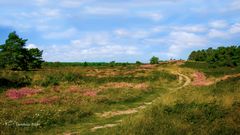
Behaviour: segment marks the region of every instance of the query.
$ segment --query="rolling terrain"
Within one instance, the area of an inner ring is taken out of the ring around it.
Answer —
[[[238,68],[220,69],[222,68],[206,68],[205,63],[195,62],[183,62],[179,61],[152,65],[138,64],[90,66],[62,66],[56,67],[47,65],[42,70],[32,71],[11,71],[7,70],[1,71],[1,87],[0,104],[2,108],[0,112],[0,134],[102,134],[134,134],[138,135],[153,134],[239,134],[240,117],[239,113],[240,105],[239,95],[240,85],[240,77]]]

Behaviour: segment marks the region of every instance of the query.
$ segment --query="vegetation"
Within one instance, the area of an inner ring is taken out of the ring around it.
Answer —
[[[42,62],[42,52],[38,49],[25,49],[26,40],[22,40],[14,31],[9,36],[4,45],[0,46],[0,89],[0,134],[92,134],[147,135],[164,134],[162,135],[175,134],[197,134],[204,135],[209,134],[218,135],[239,134],[240,117],[239,113],[240,107],[240,84],[239,47],[234,46],[230,47],[220,47],[217,49],[210,49],[199,51],[194,51],[189,57],[190,61],[185,62],[179,61],[164,62],[163,64],[159,64],[159,58],[154,56],[150,59],[150,64],[142,64],[139,60],[134,63],[118,63],[114,61],[107,63],[102,62],[96,63],[87,62],[77,63]],[[42,67],[40,70],[28,70],[31,69],[36,69]],[[193,84],[196,80],[201,82]]]
[[[154,56],[150,59],[150,64],[158,64],[159,62],[159,58]]]
[[[117,66],[132,65],[134,64],[126,63],[121,63],[113,62],[115,63],[99,62],[75,62],[69,63],[71,62],[44,62],[42,65],[45,67],[51,68],[52,66],[52,68],[61,67],[77,67],[82,66],[87,67],[85,66],[91,67],[95,67],[99,68],[104,67],[111,67],[112,65]]]
[[[139,61],[136,61],[137,66],[138,65],[139,65],[143,64]]]
[[[120,126],[115,127],[109,130],[105,130],[103,134],[114,134],[125,135],[129,134],[133,135],[137,135],[174,134],[195,134],[204,135],[208,134],[219,135],[219,134],[224,135],[236,135],[240,133],[238,126],[240,123],[240,117],[239,113],[240,105],[239,95],[240,87],[240,77],[237,77],[222,81],[219,82],[214,85],[198,87],[187,87],[175,93],[166,93],[152,106],[148,108],[143,112],[138,114],[139,115],[130,116],[124,120]]]
[[[184,63],[181,67],[186,67],[198,70],[205,73],[207,76],[220,77],[218,76],[228,75],[240,73],[240,67],[234,67],[236,68],[228,67],[224,67],[226,66],[216,68],[214,67],[210,64],[206,62],[200,62],[188,61]]]
[[[0,95],[0,104],[2,108],[0,112],[0,128],[1,134],[5,133],[14,134],[28,134],[44,132],[54,129],[58,127],[64,127],[73,124],[79,123],[84,125],[84,123],[93,122],[93,126],[99,123],[110,121],[96,117],[95,113],[100,113],[104,111],[109,111],[117,109],[125,109],[140,105],[142,102],[152,100],[160,93],[164,90],[164,88],[177,80],[177,76],[173,75],[166,71],[161,70],[159,71],[154,67],[145,72],[144,67],[133,65],[126,65],[112,67],[110,66],[104,66],[100,68],[97,66],[65,66],[55,67],[43,66],[43,69],[35,71],[22,71],[0,70],[0,77],[8,83],[2,83],[0,87],[2,91]],[[158,85],[165,82],[170,82],[163,85]],[[87,127],[83,126],[82,128],[86,129]]]
[[[219,47],[216,49],[208,48],[207,50],[203,50],[193,51],[190,55],[188,59],[190,60],[197,61],[203,61],[208,63],[211,64],[212,67],[220,67],[224,66],[233,67],[240,66],[240,46],[232,46],[228,47]]]
[[[5,43],[6,44],[0,45],[0,68],[5,68],[15,70],[25,70],[32,69],[41,68],[42,60],[42,52],[44,51],[40,51],[38,48],[34,48],[30,49],[24,48],[27,40],[25,39],[20,38],[16,33],[17,32],[13,32],[9,34],[8,38]]]

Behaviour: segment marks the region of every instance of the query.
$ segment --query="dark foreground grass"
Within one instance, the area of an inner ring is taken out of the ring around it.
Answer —
[[[177,94],[172,96],[177,99],[174,104],[166,105],[161,102],[157,103],[152,107],[148,109],[143,113],[125,119],[123,123],[119,126],[112,129],[103,131],[103,134],[107,134],[126,135],[173,135],[177,134],[179,135],[192,134],[205,135],[209,134],[214,135],[236,135],[240,134],[240,128],[239,130],[240,120],[240,102],[239,98],[240,86],[240,77],[223,81],[211,86],[201,87],[196,88],[192,87],[186,88]]]

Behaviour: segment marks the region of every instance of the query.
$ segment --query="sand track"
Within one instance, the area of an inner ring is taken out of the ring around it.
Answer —
[[[109,118],[112,117],[122,115],[127,115],[136,113],[150,105],[158,100],[161,97],[159,97],[155,99],[151,102],[148,102],[144,103],[144,105],[139,106],[139,107],[126,110],[114,111],[105,112],[101,113],[99,113],[95,114],[99,117]],[[169,92],[172,93],[176,92],[176,91],[181,89],[191,84],[191,79],[187,76],[181,73],[177,72],[178,73],[172,73],[177,75],[179,76],[178,79],[178,84],[182,85],[175,88],[171,88]],[[108,124],[96,126],[92,128],[91,129],[92,132],[96,131],[97,129],[101,129],[106,128],[118,126],[121,123],[110,123],[112,124]]]

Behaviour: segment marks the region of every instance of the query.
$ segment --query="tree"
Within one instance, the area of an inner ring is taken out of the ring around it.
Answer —
[[[115,61],[112,61],[108,64],[110,64],[110,67],[114,67],[116,63]]]
[[[154,56],[150,59],[150,64],[158,64],[159,62],[159,58]]]
[[[43,51],[38,49],[39,48],[32,48],[27,51],[29,51],[29,55],[30,59],[29,60],[29,64],[30,68],[34,69],[41,68],[42,62],[43,62],[42,57],[42,55]]]
[[[208,62],[212,67],[223,66],[233,67],[240,66],[240,46],[232,46],[228,47],[218,47],[217,49],[209,48],[206,50],[193,51],[190,55],[188,59],[190,60],[199,61]]]
[[[36,48],[34,49],[29,49],[25,48],[25,47],[27,40],[28,39],[23,39],[18,36],[15,31],[11,33],[10,33],[7,40],[6,39],[5,44],[1,45],[0,46],[0,62],[1,66],[9,69],[16,70],[26,70],[31,69],[40,68],[43,61],[42,60],[42,52],[44,52]]]
[[[136,65],[141,65],[142,63],[140,61],[136,61]]]

